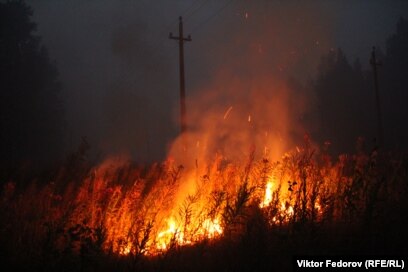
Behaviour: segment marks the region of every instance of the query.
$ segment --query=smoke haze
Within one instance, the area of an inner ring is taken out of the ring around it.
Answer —
[[[191,34],[193,41],[185,44],[186,87],[188,116],[195,143],[211,136],[228,149],[243,152],[234,148],[242,141],[255,136],[259,151],[265,147],[260,142],[270,142],[269,150],[277,155],[307,132],[302,118],[314,104],[313,94],[302,92],[287,82],[295,82],[301,86],[314,76],[321,56],[332,48],[343,47],[351,57],[364,57],[364,66],[372,44],[382,45],[387,35],[391,33],[399,16],[407,15],[407,4],[398,0],[387,6],[388,1],[363,1],[353,4],[342,1],[184,1],[50,1],[28,2],[34,9],[34,21],[38,23],[38,34],[56,61],[64,88],[63,94],[67,109],[67,122],[68,152],[76,148],[82,136],[86,136],[95,154],[104,155],[126,152],[138,161],[158,160],[165,157],[178,133],[178,47],[176,41],[168,39],[169,31],[178,36],[178,16],[183,14],[185,35]],[[222,117],[231,106],[232,108],[226,121]],[[211,126],[216,133],[206,131]],[[250,114],[252,122],[247,121]],[[252,135],[255,128],[257,136]]]

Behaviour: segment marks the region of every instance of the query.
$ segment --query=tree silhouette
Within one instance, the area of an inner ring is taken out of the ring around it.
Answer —
[[[336,51],[332,51],[322,58],[317,77],[311,85],[317,96],[320,127],[315,136],[321,143],[327,140],[333,143],[332,152],[337,153],[354,151],[354,143],[362,135],[368,142],[371,147],[375,144],[372,140],[376,138],[376,130],[377,122],[375,118],[376,114],[374,91],[374,82],[372,69],[363,71],[360,63],[357,59],[351,66],[340,49]],[[379,47],[376,52],[377,58],[382,64],[378,69],[378,75],[379,89],[384,131],[385,145],[386,149],[408,150],[408,127],[406,123],[408,116],[408,33],[408,21],[402,18],[398,21],[396,32],[386,40],[386,50],[384,54]]]
[[[36,30],[36,24],[31,21],[32,9],[22,1],[10,1],[0,4],[0,122],[1,132],[0,136],[1,160],[1,167],[4,170],[27,161],[37,166],[54,159],[58,158],[61,153],[63,138],[64,116],[63,104],[59,97],[61,86],[58,77],[56,66],[49,58],[47,50],[41,43],[39,38],[32,33]]]
[[[400,18],[397,24],[396,33],[390,36],[386,42],[386,53],[383,59],[380,59],[383,64],[379,71],[379,86],[383,104],[384,113],[385,143],[388,147],[407,150],[408,146],[408,128],[406,124],[408,117],[408,56],[408,20]]]
[[[319,131],[316,137],[320,142],[329,141],[333,143],[332,151],[336,153],[355,151],[355,144],[358,137],[372,137],[372,115],[373,97],[367,85],[366,74],[362,69],[359,60],[356,60],[353,66],[349,63],[342,51],[339,49],[336,51],[332,50],[326,56],[322,57],[318,72],[317,78],[313,83],[313,88],[317,95],[320,126]]]

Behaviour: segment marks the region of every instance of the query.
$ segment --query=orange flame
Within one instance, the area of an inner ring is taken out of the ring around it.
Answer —
[[[260,205],[261,208],[268,206],[272,200],[272,189],[273,183],[272,181],[268,181],[266,185],[264,198]]]

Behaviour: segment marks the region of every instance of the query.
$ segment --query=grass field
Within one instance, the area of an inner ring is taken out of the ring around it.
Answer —
[[[172,161],[141,167],[127,160],[109,159],[98,165],[92,166],[73,158],[54,170],[31,181],[24,186],[11,181],[4,182],[1,194],[0,224],[1,254],[4,264],[19,270],[40,271],[291,271],[293,255],[340,254],[390,254],[407,255],[408,199],[408,161],[406,155],[376,152],[342,155],[335,160],[323,152],[318,154],[308,148],[288,152],[279,161],[270,161],[264,158],[255,159],[252,152],[239,163],[230,162],[221,156],[215,156],[213,162],[188,170]]]

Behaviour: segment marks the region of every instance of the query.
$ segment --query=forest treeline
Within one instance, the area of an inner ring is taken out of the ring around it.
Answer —
[[[42,43],[40,37],[35,34],[36,25],[31,18],[33,12],[31,8],[22,1],[9,1],[0,5],[0,125],[1,129],[0,138],[0,168],[4,177],[6,171],[13,171],[18,167],[41,167],[47,162],[55,160],[61,157],[64,140],[64,129],[65,125],[64,112],[64,106],[60,93],[62,87],[55,62],[51,60],[46,48]]]
[[[320,143],[330,141],[333,154],[352,152],[361,147],[363,141],[367,147],[376,147],[379,143],[377,111],[375,95],[374,74],[369,60],[363,60],[367,65],[362,64],[360,60],[356,58],[352,63],[348,60],[342,50],[332,50],[322,57],[318,69],[318,74],[309,87],[317,97],[317,106],[312,114],[314,120],[319,120],[319,126],[312,137]],[[384,147],[389,150],[406,151],[408,144],[406,140],[408,135],[408,129],[406,122],[408,115],[408,70],[407,66],[408,60],[408,21],[401,17],[397,22],[396,31],[386,41],[385,53],[381,48],[376,48],[376,58],[379,64],[377,68],[378,72],[379,97]],[[367,69],[363,69],[364,65]]]
[[[0,4],[0,156],[1,178],[4,180],[22,167],[31,168],[40,167],[64,158],[63,150],[66,143],[64,104],[61,94],[63,84],[59,78],[56,64],[49,55],[36,32],[36,24],[32,19],[33,10],[23,1],[8,1]],[[359,60],[349,61],[341,49],[330,51],[321,59],[317,75],[307,87],[318,97],[315,109],[306,116],[308,124],[314,123],[309,129],[313,140],[320,144],[330,141],[330,152],[336,154],[355,151],[356,142],[361,144],[363,137],[368,147],[375,147],[377,140],[377,127],[373,72],[363,64],[370,60]],[[382,64],[378,69],[380,97],[384,131],[384,141],[387,148],[398,150],[407,150],[408,127],[404,124],[408,118],[408,65],[408,20],[400,18],[396,25],[396,31],[386,41],[386,49],[377,48],[377,58]]]

